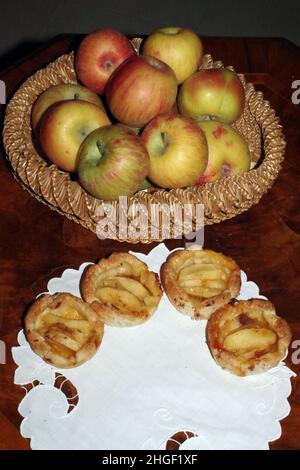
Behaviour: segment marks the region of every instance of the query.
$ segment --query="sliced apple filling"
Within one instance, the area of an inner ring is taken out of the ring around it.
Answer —
[[[223,367],[238,375],[247,375],[251,373],[266,370],[278,363],[285,353],[290,341],[290,331],[286,322],[281,318],[277,316],[274,308],[270,302],[263,300],[252,299],[254,300],[235,302],[234,304],[228,305],[213,314],[208,322],[207,329],[208,344],[216,361]]]
[[[69,313],[66,317],[53,310],[47,309],[40,319],[37,326],[37,331],[50,343],[63,346],[65,350],[69,349],[71,351],[66,351],[67,355],[73,354],[80,349],[90,334],[91,328],[89,321],[77,316],[72,318]]]
[[[101,342],[103,334],[103,324],[97,317],[92,309],[80,299],[75,297],[70,294],[57,294],[54,296],[45,296],[35,302],[29,311],[25,319],[26,333],[32,348],[47,361],[59,367],[73,367],[82,363],[94,354]]]
[[[277,342],[277,336],[275,332],[267,328],[257,328],[251,327],[241,329],[229,334],[224,340],[223,347],[227,350],[233,352],[238,355],[242,355],[252,351],[265,353],[272,350],[272,346]]]
[[[151,316],[157,307],[161,298],[162,293],[157,276],[155,273],[149,271],[147,266],[131,254],[123,253],[114,253],[107,259],[103,259],[96,265],[90,266],[84,275],[82,286],[82,290],[83,296],[91,305],[106,323],[116,326],[126,326],[141,323]]]
[[[195,249],[197,250],[179,250],[169,256],[166,262],[162,267],[161,272],[162,283],[167,294],[170,300],[177,309],[195,319],[202,318],[209,318],[212,312],[226,304],[239,293],[240,285],[240,270],[234,261],[220,253],[209,250]]]
[[[230,273],[229,269],[227,267],[212,263],[201,262],[199,259],[181,268],[178,273],[178,281],[179,285],[187,294],[198,297],[209,298],[218,295],[227,290]]]

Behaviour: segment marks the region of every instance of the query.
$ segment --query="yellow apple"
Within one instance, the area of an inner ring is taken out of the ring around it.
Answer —
[[[143,45],[143,53],[155,57],[168,64],[173,70],[176,76],[178,84],[182,83],[192,74],[197,70],[201,62],[203,51],[203,45],[198,35],[189,29],[177,27],[165,27],[155,31],[148,36]]]
[[[77,153],[80,146],[85,137],[97,128],[110,124],[110,121],[104,111],[94,104],[81,100],[66,100],[53,104],[44,114],[41,121],[39,137],[41,145],[48,159],[58,166],[61,169],[71,172],[75,171],[76,167]]]
[[[170,114],[159,115],[151,121],[145,128],[142,133],[141,138],[148,151],[150,159],[150,169],[148,175],[149,178],[154,184],[163,188],[183,188],[194,184],[201,176],[205,170],[207,164],[208,152],[206,139],[204,134],[200,127],[189,118],[180,115]]]
[[[220,121],[230,124],[239,118],[244,110],[245,102],[245,94],[243,86],[237,74],[229,69],[226,68],[222,69],[207,69],[198,71],[193,74],[183,83],[178,94],[178,107],[181,114],[197,119],[204,119],[208,117]]]
[[[74,100],[78,99],[86,101],[93,103],[99,107],[104,111],[104,107],[100,98],[97,94],[87,88],[82,86],[78,84],[57,84],[59,85],[52,86],[43,92],[37,99],[34,104],[32,109],[31,116],[32,127],[34,131],[38,132],[38,124],[42,116],[47,109],[53,104],[59,101],[74,99]]]
[[[197,184],[201,185],[206,183],[215,181],[221,178],[249,171],[251,160],[250,152],[247,144],[241,135],[229,125],[216,121],[198,121],[198,125],[203,131],[206,137],[208,145],[208,163],[204,174],[198,179]]]

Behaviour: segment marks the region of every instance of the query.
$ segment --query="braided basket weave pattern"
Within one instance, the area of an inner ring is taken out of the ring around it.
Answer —
[[[241,175],[230,176],[213,183],[181,189],[165,190],[161,189],[138,192],[127,200],[128,207],[133,206],[132,215],[137,204],[143,204],[149,214],[151,204],[158,204],[162,211],[174,204],[191,204],[193,221],[195,226],[195,204],[204,204],[204,224],[218,223],[242,213],[258,202],[271,186],[279,173],[284,155],[285,142],[279,120],[269,103],[263,97],[262,93],[255,91],[253,84],[246,83],[243,75],[239,75],[246,91],[246,104],[243,116],[233,125],[244,137],[250,148],[253,169]],[[72,53],[60,57],[45,68],[40,70],[25,81],[7,106],[3,134],[3,139],[7,156],[16,179],[37,199],[72,220],[95,232],[97,231],[97,224],[105,212],[105,203],[88,194],[76,181],[72,181],[68,173],[61,171],[54,165],[49,165],[37,152],[33,144],[31,125],[31,109],[37,97],[52,85],[77,82],[74,67],[74,55]],[[120,237],[118,233],[109,233],[107,237],[134,243],[143,242],[161,241],[166,238],[159,219],[153,236],[153,221],[149,221],[148,230],[136,238],[129,235]],[[221,62],[214,62],[210,54],[205,54],[200,68],[219,68],[224,66]],[[176,234],[175,226],[178,222],[174,220],[168,238],[174,238]],[[114,200],[113,206],[118,221],[119,202]],[[133,44],[137,51],[141,42],[140,38],[134,38]]]

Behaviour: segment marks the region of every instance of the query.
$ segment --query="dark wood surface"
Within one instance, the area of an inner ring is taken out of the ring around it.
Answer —
[[[205,246],[232,256],[251,279],[259,285],[262,292],[274,303],[279,314],[288,320],[293,332],[293,339],[300,339],[300,140],[299,136],[300,120],[300,105],[293,105],[291,101],[291,82],[300,78],[300,49],[283,39],[204,38],[205,50],[228,65],[232,65],[241,72],[261,90],[280,116],[287,142],[286,156],[280,176],[266,196],[246,213],[229,221],[205,228]],[[18,405],[25,392],[13,383],[15,367],[10,350],[12,346],[17,345],[16,336],[22,325],[22,316],[26,307],[38,293],[44,290],[49,279],[59,275],[68,267],[77,268],[84,261],[92,261],[113,251],[133,249],[148,252],[154,245],[131,245],[98,240],[94,234],[45,207],[24,191],[11,175],[2,150],[3,157],[0,161],[0,203],[1,223],[0,238],[1,260],[0,295],[0,338],[5,341],[7,349],[7,365],[0,365],[0,449],[30,449],[29,441],[21,437],[19,430],[21,417],[18,413]],[[15,91],[25,78],[61,54],[70,50],[77,39],[73,36],[62,36],[36,51],[32,55],[0,72],[0,78],[6,82],[8,97]],[[282,436],[278,441],[271,443],[271,449],[300,449],[300,379],[295,377],[292,381],[292,393],[290,397],[291,414],[282,421]],[[300,374],[300,366],[291,363],[291,349],[287,363],[296,373]],[[170,248],[180,245],[180,241],[167,243]]]

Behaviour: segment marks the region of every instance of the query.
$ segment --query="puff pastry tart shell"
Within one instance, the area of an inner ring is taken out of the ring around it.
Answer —
[[[91,307],[80,299],[68,293],[61,293],[53,295],[44,295],[36,300],[29,309],[25,318],[25,333],[32,349],[37,354],[48,363],[59,368],[70,368],[78,366],[85,362],[95,354],[101,343],[104,330],[104,324],[97,316]]]
[[[178,250],[169,255],[166,261],[161,268],[161,279],[163,287],[169,299],[178,311],[189,316],[193,319],[207,319],[217,309],[222,307],[238,294],[240,290],[240,269],[232,259],[214,251],[206,249],[193,249],[189,250]]]
[[[244,376],[265,371],[277,365],[285,355],[291,339],[291,333],[288,325],[285,320],[276,315],[275,307],[268,301],[256,299],[245,301],[237,301],[224,307],[213,314],[209,320],[207,326],[207,341],[212,354],[218,364],[232,373],[240,376]]]
[[[150,272],[146,264],[139,260],[132,254],[119,252],[115,252],[106,259],[101,259],[98,264],[90,265],[83,274],[81,286],[82,295],[85,301],[88,302],[103,321],[105,323],[112,326],[127,327],[141,324],[150,318],[157,308],[162,296],[162,292],[158,277],[155,273]]]

